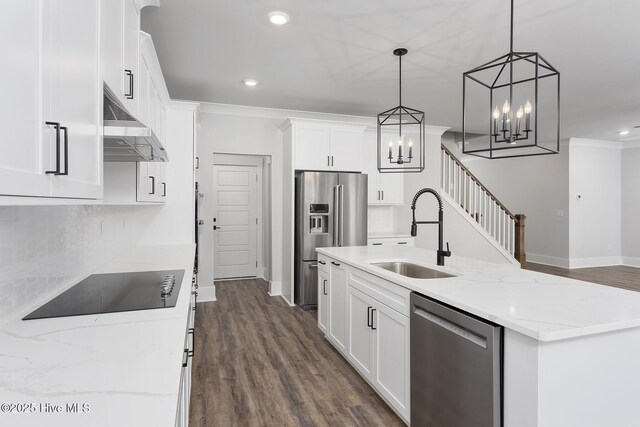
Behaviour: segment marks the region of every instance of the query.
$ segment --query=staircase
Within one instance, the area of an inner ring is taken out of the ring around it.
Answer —
[[[469,219],[483,230],[486,237],[490,238],[500,248],[518,261],[523,269],[526,264],[526,259],[524,239],[525,214],[514,214],[501,203],[462,163],[452,152],[441,144],[441,168],[442,172],[441,183],[442,192],[454,206],[459,207]]]

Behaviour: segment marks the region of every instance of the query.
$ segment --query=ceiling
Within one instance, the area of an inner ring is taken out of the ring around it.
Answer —
[[[161,0],[161,8],[147,7],[142,12],[142,29],[152,35],[171,97],[177,99],[368,116],[396,106],[398,102],[398,63],[391,50],[402,45],[410,52],[403,60],[403,104],[426,112],[427,124],[461,128],[462,73],[508,52],[509,4],[508,0],[296,0]],[[640,2],[635,0],[516,0],[515,19],[515,51],[539,51],[561,74],[562,136],[612,140],[621,140],[616,131],[640,125],[640,32],[637,21],[640,14]],[[268,22],[267,15],[272,10],[284,10],[292,19],[286,26],[276,27]],[[248,78],[258,79],[259,84],[251,89],[241,82]],[[640,128],[623,139],[640,140]]]

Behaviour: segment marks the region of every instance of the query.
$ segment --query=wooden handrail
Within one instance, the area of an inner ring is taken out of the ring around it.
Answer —
[[[504,206],[480,181],[446,146],[442,143],[441,148],[449,157],[453,159],[456,164],[471,178],[481,189],[489,195],[494,202],[510,216],[513,220],[517,222],[517,216]]]

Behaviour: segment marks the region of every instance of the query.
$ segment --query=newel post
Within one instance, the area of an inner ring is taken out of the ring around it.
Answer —
[[[526,268],[525,238],[525,222],[526,216],[523,214],[515,214],[515,251],[514,256],[520,263],[522,268]]]

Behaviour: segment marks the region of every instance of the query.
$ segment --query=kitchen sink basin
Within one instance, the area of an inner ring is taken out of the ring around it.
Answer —
[[[379,262],[371,264],[373,265],[400,275],[412,278],[423,279],[431,279],[455,277],[457,276],[408,262]]]

